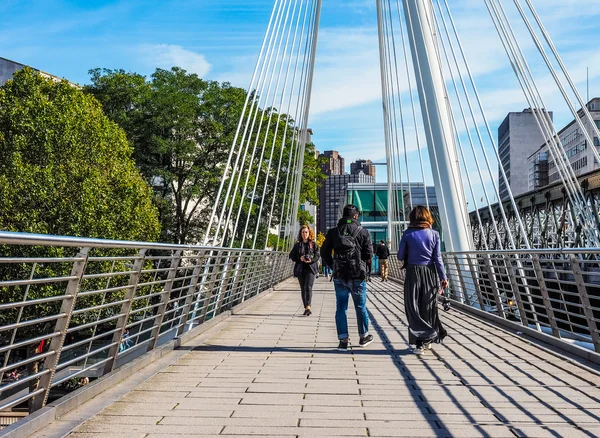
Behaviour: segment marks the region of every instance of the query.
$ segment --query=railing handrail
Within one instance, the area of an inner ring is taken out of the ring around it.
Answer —
[[[544,332],[564,342],[570,342],[566,339],[586,342],[580,347],[585,350],[600,353],[600,291],[600,262],[597,258],[600,248],[564,248],[556,249],[446,252],[442,254],[450,287],[450,296],[466,308],[471,307],[528,328],[536,332]],[[389,267],[391,276],[403,281],[406,272],[396,258],[392,258]]]
[[[600,248],[550,248],[546,249],[521,249],[499,250],[477,250],[445,252],[441,254],[456,255],[481,254],[495,255],[512,254],[579,254],[583,253],[600,254]]]
[[[247,252],[259,252],[282,253],[282,251],[263,250],[240,248],[229,248],[218,246],[205,246],[190,244],[174,244],[154,242],[133,241],[78,237],[17,232],[0,231],[0,244],[19,245],[35,245],[56,246],[75,247],[92,246],[98,248],[118,248],[141,249],[184,250],[219,250]]]
[[[114,240],[0,231],[0,245],[8,249],[4,257],[0,257],[1,287],[0,303],[3,313],[0,322],[0,338],[8,344],[0,356],[0,411],[28,401],[32,410],[38,410],[46,404],[51,389],[72,379],[84,385],[87,377],[98,377],[173,338],[178,337],[218,315],[271,288],[292,275],[292,264],[287,252],[279,251]],[[32,255],[24,246],[48,248],[72,247],[76,253],[69,257],[44,256],[39,254]],[[40,387],[14,399],[14,390],[25,391],[30,380]],[[110,255],[109,248],[124,250],[119,256]],[[87,346],[71,358],[75,345]],[[11,373],[18,375],[13,383],[3,378]]]

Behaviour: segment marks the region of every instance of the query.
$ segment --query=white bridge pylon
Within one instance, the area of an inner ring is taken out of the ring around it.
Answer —
[[[488,122],[447,0],[374,0],[377,10],[386,156],[387,160],[389,237],[396,248],[408,213],[413,207],[412,182],[435,187],[437,212],[441,222],[446,250],[452,252],[474,250],[473,233],[486,234],[479,212],[487,209],[492,223],[487,229],[499,249],[531,248],[529,238],[510,189],[510,182],[499,155],[495,137]],[[307,131],[322,0],[274,0],[274,5],[245,103],[207,229],[204,243],[216,246],[287,249],[296,233],[303,164],[308,136]],[[530,65],[531,55],[525,56],[513,27],[520,26],[528,34],[590,145],[594,143],[584,125],[592,125],[594,135],[600,138],[600,134],[539,17],[531,0],[480,0],[488,12],[543,137],[547,140],[549,152],[573,209],[572,226],[582,228],[587,246],[600,246],[600,231],[590,226],[594,221],[568,156],[546,111],[546,107]],[[477,223],[470,223],[469,210],[476,212]],[[269,243],[269,235],[275,233],[277,244]],[[500,185],[507,188],[507,195],[501,198]],[[599,163],[600,157],[596,148],[592,148]],[[425,189],[426,203],[430,207]]]

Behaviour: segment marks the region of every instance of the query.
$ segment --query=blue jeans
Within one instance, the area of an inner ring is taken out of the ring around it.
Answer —
[[[338,336],[340,340],[349,339],[347,319],[347,313],[349,297],[351,295],[353,300],[357,318],[358,331],[361,338],[368,335],[368,331],[369,319],[367,309],[367,286],[365,280],[351,280],[347,282],[340,279],[334,279],[334,283],[336,294],[336,313],[335,317]]]

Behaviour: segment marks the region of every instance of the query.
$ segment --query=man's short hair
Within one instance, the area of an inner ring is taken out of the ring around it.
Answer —
[[[343,209],[343,217],[353,217],[359,213],[358,207],[352,204],[346,204]]]
[[[380,243],[383,243],[381,244],[385,243],[384,240],[380,240]]]

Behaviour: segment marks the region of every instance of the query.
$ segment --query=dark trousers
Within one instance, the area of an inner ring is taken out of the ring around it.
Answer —
[[[315,279],[315,275],[312,271],[308,269],[304,269],[302,273],[298,278],[301,289],[301,294],[304,307],[306,308],[311,305],[312,295],[312,290]]]

